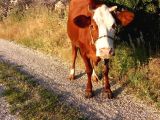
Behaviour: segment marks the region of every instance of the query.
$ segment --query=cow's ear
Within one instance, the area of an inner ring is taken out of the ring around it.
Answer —
[[[75,18],[74,19],[74,23],[79,27],[83,28],[88,27],[91,23],[91,17],[90,16],[80,15]]]
[[[126,26],[133,21],[134,17],[135,16],[133,12],[131,12],[124,10],[126,11],[119,12],[118,10],[116,13],[116,17],[120,22],[122,25],[122,26]]]

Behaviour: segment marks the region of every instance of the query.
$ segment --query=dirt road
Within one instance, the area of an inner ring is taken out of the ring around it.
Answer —
[[[159,112],[153,107],[147,105],[143,102],[139,100],[137,100],[134,96],[128,95],[125,91],[125,87],[124,89],[119,85],[112,83],[111,84],[111,88],[114,93],[115,97],[115,98],[111,100],[103,98],[101,93],[101,89],[102,85],[99,83],[100,84],[95,84],[93,85],[95,93],[95,97],[94,97],[90,99],[85,99],[84,97],[84,93],[86,80],[86,75],[84,75],[78,79],[71,81],[67,80],[67,77],[69,73],[69,69],[68,64],[70,63],[65,63],[63,62],[58,58],[52,56],[52,57],[19,45],[15,44],[15,43],[3,40],[0,40],[0,59],[2,59],[11,63],[15,65],[19,65],[21,68],[21,70],[26,72],[34,76],[40,80],[42,84],[51,89],[59,94],[61,94],[63,99],[65,99],[68,104],[75,106],[77,106],[89,119],[94,120],[160,120],[160,112]],[[75,74],[82,74],[85,72],[80,70]]]

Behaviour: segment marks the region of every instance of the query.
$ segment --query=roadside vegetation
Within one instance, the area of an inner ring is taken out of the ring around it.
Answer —
[[[134,36],[130,36],[127,38],[129,42],[123,40],[123,37],[117,40],[116,49],[116,53],[115,57],[111,60],[110,65],[110,76],[116,81],[127,87],[129,93],[134,93],[140,98],[146,100],[150,103],[155,103],[160,109],[160,58],[159,52],[160,44],[159,39],[160,41],[159,30],[160,20],[156,19],[157,24],[155,30],[149,31],[143,33],[139,32],[139,37],[134,38]],[[14,41],[37,50],[39,50],[51,55],[55,55],[58,56],[64,60],[70,62],[71,60],[71,49],[70,42],[67,36],[66,28],[67,14],[67,10],[63,14],[59,14],[55,11],[50,11],[44,6],[38,6],[36,7],[30,7],[29,9],[21,11],[17,8],[13,9],[9,12],[7,17],[3,18],[3,19],[0,23],[0,37],[6,39]],[[160,7],[160,3],[151,3],[151,0],[135,0],[134,2],[131,0],[109,0],[112,2],[126,6],[131,10],[136,9],[143,11],[147,15],[153,16],[157,11],[158,7]],[[78,66],[83,66],[80,58],[77,62]],[[149,41],[149,43],[146,42]]]
[[[12,114],[17,114],[20,119],[29,120],[79,120],[83,120],[87,119],[80,113],[80,111],[72,106],[67,105],[64,100],[60,99],[60,96],[53,92],[45,88],[41,85],[40,85],[36,79],[24,73],[20,72],[16,66],[10,65],[1,61],[0,62],[0,84],[3,84],[5,88],[3,94],[10,105],[10,110]]]

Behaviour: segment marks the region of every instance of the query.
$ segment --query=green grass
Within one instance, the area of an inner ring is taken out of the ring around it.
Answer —
[[[110,72],[111,76],[117,79],[123,79],[122,77],[127,74],[128,71],[135,66],[136,62],[133,55],[133,50],[130,48],[129,47],[126,43],[121,43],[120,46],[119,44],[115,50],[115,56],[111,60],[110,64],[110,68],[112,68]]]
[[[4,85],[5,89],[3,95],[11,106],[10,105],[10,110],[12,114],[18,114],[21,119],[28,120],[55,120],[84,120],[86,119],[78,109],[73,107],[74,106],[68,106],[65,102],[65,101],[60,100],[60,97],[53,91],[48,90],[38,83],[39,82],[32,77],[26,74],[19,72],[16,67],[11,66],[6,63],[2,62],[0,62],[0,83]]]
[[[155,104],[159,109],[160,107],[159,105],[160,101],[160,88],[159,84],[155,84],[157,83],[153,80],[147,77],[147,72],[149,71],[145,68],[143,68],[141,67],[140,69],[129,74],[129,78],[128,78],[130,89],[128,90],[130,90],[134,93],[140,98],[146,101],[146,100],[151,103],[155,103]]]

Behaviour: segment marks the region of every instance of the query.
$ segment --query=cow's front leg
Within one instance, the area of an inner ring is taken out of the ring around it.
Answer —
[[[96,73],[95,70],[95,65],[96,67],[98,63],[101,59],[98,57],[97,56],[95,62],[91,61],[92,63],[92,70],[93,68],[92,75],[92,81],[98,83],[99,79],[99,78]]]
[[[74,45],[72,43],[72,66],[70,72],[69,78],[70,80],[74,80],[75,78],[75,65],[77,54],[78,48]]]
[[[88,58],[84,56],[82,56],[83,59],[85,64],[87,76],[88,78],[85,92],[85,97],[87,98],[91,98],[93,96],[92,85],[91,77],[92,75],[92,66],[90,62],[89,58]]]
[[[98,78],[97,74],[96,74],[94,69],[93,68],[92,77],[92,81],[96,83],[98,83],[99,78]]]
[[[110,88],[109,79],[108,75],[109,71],[109,60],[107,59],[105,60],[104,61],[104,67],[103,71],[104,77],[104,95],[110,99],[113,97],[112,92]]]

